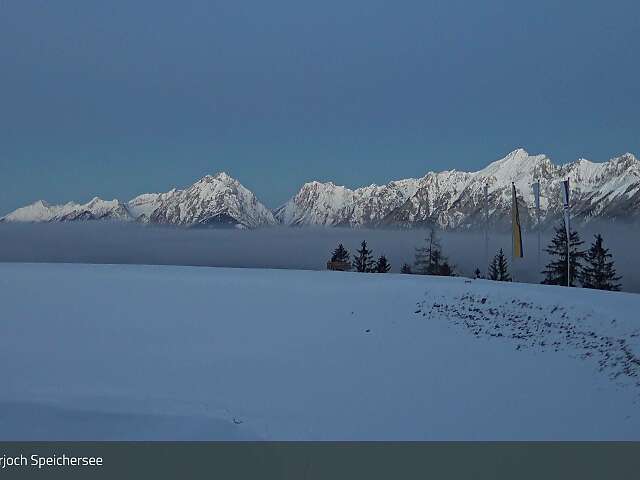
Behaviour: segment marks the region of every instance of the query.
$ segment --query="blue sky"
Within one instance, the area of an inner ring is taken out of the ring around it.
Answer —
[[[357,186],[424,174],[427,170],[477,169],[520,146],[563,163],[581,156],[600,161],[627,151],[640,153],[640,7],[637,2],[491,1],[395,1],[365,0],[179,1],[5,0],[0,3],[0,209],[3,213],[40,198],[53,202],[85,201],[94,196],[125,199],[146,191],[165,191],[174,186],[186,186],[205,174],[225,170],[255,192],[271,208],[290,198],[304,181],[316,179]]]

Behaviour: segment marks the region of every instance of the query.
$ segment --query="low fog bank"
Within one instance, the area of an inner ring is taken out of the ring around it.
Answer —
[[[0,224],[0,262],[52,262],[179,265],[299,269],[323,270],[333,248],[340,242],[353,254],[364,238],[375,255],[385,254],[392,264],[392,272],[399,272],[402,262],[413,263],[415,247],[424,242],[426,230],[358,230],[338,228],[292,228],[280,227],[255,230],[163,228],[131,224],[91,222],[74,224]],[[579,228],[579,232],[587,248],[595,233],[602,233],[607,247],[611,248],[619,273],[623,275],[623,290],[640,292],[640,256],[637,252],[640,238],[640,228],[613,224],[602,224]],[[488,261],[485,257],[484,237],[483,233],[461,232],[439,232],[444,252],[455,265],[459,275],[472,276],[476,266],[485,274]],[[538,282],[543,278],[539,273],[547,260],[546,254],[542,252],[539,266],[537,251],[537,233],[524,233],[525,259],[517,261],[514,273],[517,281]],[[501,247],[510,259],[511,250],[511,238],[509,234],[492,234],[490,235],[489,250],[491,257]],[[542,235],[543,249],[551,237],[550,231]]]

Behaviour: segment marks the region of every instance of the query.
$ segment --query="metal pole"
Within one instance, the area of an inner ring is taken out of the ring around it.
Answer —
[[[486,268],[489,263],[489,228],[488,221],[489,223],[488,204],[488,184],[485,183],[484,188],[484,211],[485,223],[484,221],[485,227],[485,264],[484,268]]]
[[[516,200],[514,193],[515,191],[515,185],[512,181],[512,195],[511,218],[511,228],[512,234],[511,251],[512,281],[514,282],[516,281],[515,268],[515,236],[514,234],[515,230],[514,223],[515,219],[514,208],[515,208],[514,203]]]
[[[571,286],[570,277],[570,226],[570,222],[569,211],[567,211],[567,220],[566,218],[567,224],[567,286],[569,287]]]
[[[541,236],[540,203],[539,199],[540,193],[540,184],[538,180],[538,201],[536,205],[537,223],[537,248],[538,246],[537,262],[538,270],[540,270],[541,264]]]
[[[567,239],[567,286],[570,287],[571,286],[570,277],[571,272],[570,261],[570,236],[571,232],[570,223],[570,186],[569,179],[568,177],[564,186],[565,192],[565,203],[564,207],[565,213],[566,233]]]
[[[540,270],[541,250],[541,240],[540,217],[540,180],[536,178],[532,186],[534,197],[534,205],[536,212],[536,220],[537,242],[537,262],[538,270]]]

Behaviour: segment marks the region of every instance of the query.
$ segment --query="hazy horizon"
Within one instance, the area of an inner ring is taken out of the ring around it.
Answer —
[[[428,230],[423,229],[401,230],[312,227],[301,228],[271,227],[252,230],[218,229],[191,229],[101,222],[63,224],[0,224],[0,262],[55,262],[88,263],[142,264],[323,270],[332,250],[341,242],[353,255],[362,240],[366,240],[375,257],[383,253],[391,261],[393,274],[399,272],[402,263],[414,264],[415,247],[422,245]],[[578,231],[585,242],[584,248],[588,248],[595,233],[603,233],[606,248],[611,248],[618,271],[622,276],[623,291],[640,292],[640,258],[635,250],[640,242],[640,226],[601,223],[579,227]],[[484,232],[438,232],[442,242],[443,252],[455,266],[459,275],[472,277],[476,267],[486,274],[489,259],[484,260]],[[542,279],[541,271],[547,259],[546,253],[542,252],[540,265],[537,256],[537,235],[532,232],[523,234],[525,259],[517,260],[515,270],[510,259],[511,235],[491,232],[489,239],[489,258],[493,257],[499,248],[503,248],[516,280],[538,284]],[[552,232],[547,231],[542,234],[542,249],[548,242]]]

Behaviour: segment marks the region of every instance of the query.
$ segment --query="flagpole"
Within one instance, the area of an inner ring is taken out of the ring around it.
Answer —
[[[570,226],[570,188],[569,177],[567,180],[563,182],[563,205],[565,225],[567,241],[567,286],[570,287],[571,286],[570,277],[571,270],[570,263],[570,235],[571,231]]]
[[[538,270],[540,270],[541,264],[541,235],[540,214],[540,206],[538,206],[537,209],[537,243],[538,251],[537,260]]]
[[[511,264],[513,273],[512,278],[513,281],[515,281],[515,273],[514,250],[515,237],[514,228],[514,217],[513,194],[514,184],[512,181],[512,195],[511,218],[511,224],[512,222],[511,229],[512,236],[511,249],[511,260],[512,260]]]
[[[567,178],[567,208],[566,212],[567,230],[567,286],[571,287],[570,276],[571,271],[570,268],[570,257],[571,253],[570,248],[570,235],[571,231],[570,222],[570,195],[569,178]]]
[[[484,184],[484,217],[485,223],[484,221],[485,245],[485,264],[482,268],[486,268],[489,263],[489,232],[488,234],[489,229],[488,220],[489,216],[488,211],[488,184]]]
[[[512,265],[514,274],[513,277],[515,282],[515,275],[516,271],[515,258],[524,258],[522,239],[522,234],[518,209],[517,196],[515,182],[512,182],[512,207],[511,211],[512,221]]]
[[[538,270],[540,270],[541,262],[541,235],[540,212],[540,194],[541,186],[539,178],[536,183],[537,185],[535,193],[534,191],[535,198],[536,214],[537,220],[536,224],[537,228],[537,264]]]
[[[516,281],[515,248],[515,212],[514,214],[516,206],[513,204],[516,200],[515,188],[515,184],[516,183],[512,182],[512,208],[511,206],[512,212],[512,232],[511,253],[511,257],[512,273],[513,271],[512,278],[513,283]]]
[[[567,238],[567,286],[569,287],[571,286],[570,277],[570,228],[568,225],[567,231],[568,229]]]

